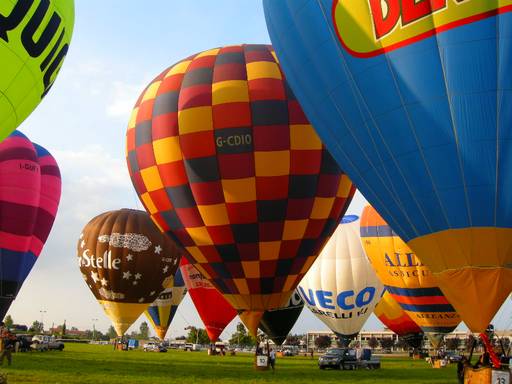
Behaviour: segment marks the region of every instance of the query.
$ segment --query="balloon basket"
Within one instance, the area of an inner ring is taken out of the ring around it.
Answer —
[[[464,368],[464,384],[492,384],[496,383],[503,384],[510,384],[510,372],[507,370],[503,370],[493,369],[490,367],[475,368],[469,367]]]
[[[268,356],[262,355],[258,355],[260,356],[255,356],[254,367],[256,370],[260,371],[264,371],[269,370],[269,360]]]

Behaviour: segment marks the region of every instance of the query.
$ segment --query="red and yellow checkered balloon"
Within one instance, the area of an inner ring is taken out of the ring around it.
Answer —
[[[127,160],[132,180],[141,200],[156,224],[180,243],[189,252],[187,256],[199,271],[210,280],[236,309],[262,311],[284,305],[337,225],[355,191],[351,181],[342,172],[322,144],[285,81],[272,48],[266,45],[240,45],[209,50],[190,57],[168,68],[152,81],[137,101],[127,130]]]

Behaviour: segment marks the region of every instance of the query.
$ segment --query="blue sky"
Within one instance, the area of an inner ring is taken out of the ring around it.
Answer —
[[[214,47],[242,43],[269,43],[262,7],[260,0],[197,0],[193,1],[171,0],[76,0],[74,35],[66,62],[52,90],[38,108],[19,128],[34,141],[48,148],[59,162],[63,179],[63,193],[58,216],[46,246],[9,312],[16,322],[29,324],[43,315],[46,326],[64,321],[81,329],[92,328],[92,319],[97,319],[96,328],[106,331],[110,322],[83,281],[76,262],[76,242],[83,226],[94,216],[104,211],[126,207],[143,209],[132,186],[125,164],[125,132],[131,109],[144,86],[161,71],[175,62],[194,53]],[[180,307],[169,334],[173,337],[185,333],[183,328],[188,325],[202,325],[188,296]],[[328,329],[305,309],[293,332]],[[512,310],[507,305],[497,316],[499,328],[510,327]],[[359,214],[365,201],[358,196],[349,209],[349,213]],[[364,329],[379,329],[383,326],[373,315]],[[233,332],[236,322],[232,322],[221,337],[227,337]],[[142,316],[134,326],[145,320]]]

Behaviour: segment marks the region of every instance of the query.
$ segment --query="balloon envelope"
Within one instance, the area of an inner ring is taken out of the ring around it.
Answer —
[[[177,309],[187,292],[180,269],[178,267],[173,279],[169,281],[165,289],[159,294],[157,299],[148,307],[145,313],[147,318],[149,319],[158,337],[162,340],[164,339],[168,329],[169,328],[176,313]]]
[[[381,299],[375,308],[374,313],[383,324],[389,329],[405,340],[408,345],[414,348],[420,348],[423,340],[423,333],[421,329],[407,314],[393,298],[389,292],[385,291],[385,292]]]
[[[180,263],[180,269],[187,289],[200,317],[204,324],[211,342],[215,343],[224,329],[238,313],[231,305],[209,281],[201,275],[201,273],[183,256]]]
[[[36,107],[52,86],[66,56],[73,31],[74,17],[74,0],[14,0],[0,2],[0,19],[2,20],[0,30],[0,60],[2,67],[0,74],[0,141],[10,134]]]
[[[309,124],[294,96],[287,86],[271,47],[264,45],[241,45],[215,49],[194,55],[170,67],[152,81],[137,101],[127,132],[127,160],[132,180],[142,202],[160,228],[174,237],[187,251],[196,268],[215,285],[235,309],[254,311],[256,328],[263,311],[284,305],[314,260],[344,212],[354,192],[351,182],[339,169]]]
[[[333,155],[364,195],[402,239],[412,248],[436,276],[445,295],[472,331],[482,333],[512,288],[512,193],[512,161],[510,141],[512,122],[512,59],[511,48],[512,9],[508,1],[459,2],[455,1],[401,1],[263,0],[269,33],[287,78],[311,122]]]
[[[123,335],[130,326],[147,308],[169,284],[178,268],[181,251],[169,237],[161,233],[153,223],[146,212],[128,209],[106,212],[95,217],[84,227],[77,246],[78,262],[84,280],[111,320],[119,336]]]
[[[383,287],[366,256],[361,244],[359,233],[359,220],[357,216],[345,216],[311,268],[301,282],[298,289],[308,308],[335,333],[345,338],[357,335],[374,309],[382,294]]]
[[[20,132],[15,131],[6,139],[0,143],[0,318],[4,317],[33,266],[39,256],[52,228],[59,204],[61,191],[61,179],[59,169],[55,160],[47,150],[31,141]]]
[[[416,256],[413,252],[393,231],[372,206],[366,206],[361,217],[361,237],[364,248],[377,274],[391,295],[411,318],[421,327],[424,332],[441,333],[448,333],[454,330],[461,321],[460,317],[438,287],[438,282],[431,272]]]
[[[277,345],[282,345],[291,330],[297,321],[301,313],[304,306],[304,302],[299,294],[296,290],[290,298],[286,306],[277,309],[265,311],[263,316],[260,321],[259,328]]]

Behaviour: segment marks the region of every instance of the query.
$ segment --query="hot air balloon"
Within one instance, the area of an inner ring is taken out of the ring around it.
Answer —
[[[423,333],[421,329],[407,314],[393,298],[389,292],[386,291],[375,308],[374,313],[385,326],[399,336],[412,348],[420,348],[423,340]]]
[[[298,289],[308,308],[335,333],[344,341],[355,337],[359,332],[379,301],[383,291],[383,287],[366,256],[361,244],[359,233],[359,218],[354,215],[347,215],[343,219],[311,268],[301,282]]]
[[[129,209],[106,212],[95,217],[85,226],[78,241],[78,261],[84,280],[113,323],[118,336],[122,336],[130,326],[147,308],[169,284],[177,270],[182,250],[168,237],[159,231],[146,212]]]
[[[291,330],[297,321],[301,313],[304,306],[304,302],[299,294],[296,290],[290,298],[286,306],[277,309],[265,311],[263,316],[260,321],[259,328],[262,331],[277,345],[282,345]],[[242,319],[243,314],[239,315]]]
[[[180,269],[178,268],[175,273],[174,278],[169,281],[167,287],[159,294],[157,299],[148,307],[145,313],[146,316],[150,321],[158,337],[163,340],[180,304],[187,292]]]
[[[28,138],[18,131],[14,131],[7,139],[0,143],[0,318],[4,317],[40,254],[51,230],[57,211],[60,199],[61,189],[61,181],[59,169],[55,160],[45,148],[31,142]]]
[[[436,348],[441,340],[441,334],[453,331],[461,321],[459,316],[438,287],[437,281],[429,269],[420,261],[409,247],[395,234],[391,228],[371,206],[366,206],[363,211],[361,219],[361,237],[364,248],[377,274],[391,295],[411,318],[419,325],[433,343]]]
[[[237,314],[237,312],[212,284],[205,278],[201,274],[185,257],[182,257],[180,264],[180,269],[187,289],[200,317],[204,324],[209,338],[212,343],[215,343],[225,328]]]
[[[245,310],[249,330],[254,334],[264,311],[284,306],[299,282],[309,268],[344,212],[354,193],[352,183],[339,169],[314,132],[285,81],[271,47],[264,45],[240,45],[209,50],[190,57],[168,68],[152,81],[137,101],[127,130],[127,161],[133,184],[146,209],[160,228],[178,241],[187,251],[189,260],[224,296],[238,310]]]
[[[0,2],[0,60],[2,67],[0,74],[0,142],[6,137],[33,111],[50,89],[59,71],[66,56],[73,31],[74,17],[74,0],[13,0]]]
[[[510,174],[512,146],[508,145],[512,123],[512,70],[511,42],[509,30],[512,24],[510,1],[379,1],[306,0],[302,1],[264,0],[265,12],[270,36],[288,80],[310,120],[338,163],[392,228],[416,253],[435,275],[443,292],[472,331],[483,332],[502,303],[512,290],[512,200]]]

